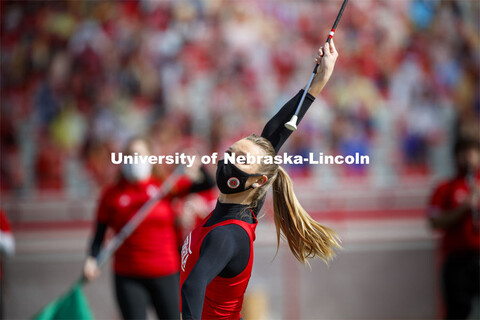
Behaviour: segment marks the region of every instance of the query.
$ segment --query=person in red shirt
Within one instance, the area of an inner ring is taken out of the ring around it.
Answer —
[[[10,224],[4,212],[0,208],[0,257],[8,257],[13,255],[15,251],[15,244]],[[2,270],[2,262],[0,258],[0,319],[3,319],[3,298],[2,277],[3,277]]]
[[[253,244],[258,215],[263,205],[267,191],[272,187],[273,197],[274,219],[277,231],[277,240],[280,241],[280,232],[284,235],[293,254],[300,262],[306,263],[307,259],[317,257],[327,261],[335,255],[334,248],[339,246],[338,237],[333,230],[314,221],[300,204],[293,191],[293,185],[289,176],[278,164],[265,162],[255,163],[233,163],[225,160],[218,161],[216,175],[216,183],[220,193],[215,208],[205,220],[187,236],[182,248],[180,284],[181,290],[181,310],[183,319],[215,319],[236,320],[240,319],[244,296],[251,275],[253,262]],[[298,94],[288,101],[266,125],[261,136],[251,135],[234,143],[226,152],[233,155],[240,161],[240,156],[275,156],[292,132],[283,125],[292,118],[305,90],[301,90]],[[326,84],[332,73],[338,54],[332,42],[325,44],[325,50],[320,49],[317,59],[319,67],[298,115],[300,122],[310,106]]]
[[[454,152],[457,170],[456,176],[452,179],[438,185],[431,196],[428,214],[429,222],[434,229],[441,231],[442,235],[441,241],[442,261],[443,265],[442,270],[443,293],[446,309],[446,319],[466,319],[470,314],[475,296],[479,294],[480,281],[479,277],[480,271],[480,244],[479,221],[478,217],[480,194],[479,186],[480,178],[480,143],[474,140],[461,139],[456,144]]]
[[[176,197],[211,188],[214,182],[205,171],[199,168],[200,177],[199,181],[193,181],[186,176],[181,177],[167,197],[158,202],[145,219],[115,252],[113,265],[115,277],[115,291],[118,304],[124,319],[146,319],[146,312],[149,301],[153,304],[159,319],[179,319],[179,294],[178,290],[180,262],[176,215],[171,205],[171,200]],[[87,259],[84,266],[84,275],[87,280],[94,280],[99,274],[99,269],[96,262],[107,228],[111,228],[115,233],[119,232],[122,228],[142,206],[161,186],[161,182],[152,176],[152,167],[148,164],[123,164],[120,177],[117,183],[105,189],[101,196],[97,213],[97,225],[96,232],[90,248],[90,255]],[[150,155],[149,145],[145,139],[135,138],[128,145],[124,154],[131,155]]]

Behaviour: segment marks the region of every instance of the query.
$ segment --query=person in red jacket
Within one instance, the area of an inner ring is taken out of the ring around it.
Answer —
[[[199,169],[200,177],[199,181],[192,181],[186,176],[181,177],[167,197],[158,202],[145,219],[115,252],[113,265],[115,277],[115,289],[118,305],[124,319],[146,319],[146,310],[151,301],[160,319],[179,319],[179,295],[178,291],[180,262],[176,215],[171,205],[171,200],[176,197],[211,188],[214,182],[203,169]],[[99,269],[96,262],[96,257],[100,250],[107,228],[111,228],[115,233],[119,232],[122,228],[142,206],[161,186],[161,182],[152,176],[152,167],[148,164],[123,164],[120,177],[117,183],[105,189],[101,196],[97,213],[97,223],[96,232],[90,248],[90,253],[84,265],[84,275],[87,280],[94,280],[99,274]],[[149,145],[145,139],[135,138],[128,145],[124,154],[133,155],[150,155]]]
[[[15,243],[11,227],[9,222],[4,212],[0,208],[0,319],[3,319],[3,281],[2,276],[3,278],[2,269],[2,257],[8,257],[12,256],[15,252]]]
[[[454,178],[438,185],[431,196],[428,213],[428,218],[432,227],[442,232],[441,245],[443,267],[442,272],[442,285],[447,319],[466,319],[470,314],[475,296],[479,294],[480,281],[479,277],[480,271],[480,256],[479,209],[480,191],[479,187],[480,179],[480,145],[478,141],[461,139],[455,144],[455,157],[457,172]]]
[[[335,232],[312,219],[300,204],[293,191],[293,185],[289,176],[278,164],[265,162],[255,163],[234,163],[223,160],[217,162],[216,183],[220,193],[215,208],[205,220],[187,236],[182,248],[180,288],[182,319],[215,319],[236,320],[241,319],[241,310],[246,289],[251,276],[253,261],[253,244],[258,215],[263,205],[267,191],[272,187],[274,215],[278,242],[281,233],[285,236],[291,251],[300,262],[306,263],[309,258],[319,257],[327,261],[335,255],[334,248],[339,246],[338,238]],[[266,125],[261,136],[251,135],[234,143],[226,152],[239,157],[248,155],[274,157],[292,132],[284,126],[294,114],[304,92],[300,90],[298,94],[288,101]],[[317,59],[319,67],[298,116],[298,122],[302,119],[315,98],[321,91],[331,76],[338,54],[332,42],[325,44],[325,50],[320,49]]]

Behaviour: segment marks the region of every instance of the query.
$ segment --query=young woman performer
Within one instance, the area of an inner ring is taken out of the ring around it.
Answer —
[[[251,274],[253,259],[253,242],[255,238],[256,217],[262,207],[268,187],[273,186],[274,219],[277,231],[277,246],[280,239],[280,231],[284,235],[294,256],[302,263],[306,263],[307,258],[319,257],[327,262],[334,254],[333,248],[339,246],[337,237],[334,231],[314,221],[301,206],[294,193],[292,182],[286,172],[279,165],[262,163],[246,164],[228,164],[221,160],[218,164],[216,178],[220,194],[216,207],[203,223],[186,238],[182,250],[181,273],[181,310],[183,319],[239,319],[245,291]],[[227,150],[236,156],[248,153],[256,157],[261,155],[274,156],[285,142],[291,133],[284,125],[293,115],[302,95],[303,89],[284,106],[266,125],[261,136],[252,135],[236,142]],[[321,91],[331,76],[338,54],[332,41],[320,49],[316,61],[319,67],[298,117],[300,121],[315,98]]]
[[[147,315],[146,311],[149,304],[154,306],[159,319],[179,319],[179,291],[178,291],[180,263],[179,244],[177,235],[175,214],[171,206],[171,200],[175,197],[198,191],[209,189],[214,185],[213,179],[203,170],[198,170],[197,174],[199,178],[194,181],[186,176],[179,179],[174,188],[167,197],[157,203],[145,219],[117,250],[114,257],[114,273],[115,291],[118,304],[124,319],[146,319]],[[96,262],[107,228],[112,228],[114,232],[118,233],[138,210],[156,191],[160,187],[161,183],[151,175],[152,166],[147,163],[133,164],[124,164],[118,182],[103,191],[98,209],[96,233],[92,242],[89,255],[84,266],[84,275],[87,280],[92,280],[99,275],[99,269]],[[151,154],[149,145],[145,139],[135,138],[128,144],[124,154],[131,155],[138,154],[142,156]]]

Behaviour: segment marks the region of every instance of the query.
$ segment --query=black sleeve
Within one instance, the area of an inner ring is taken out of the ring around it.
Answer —
[[[233,273],[227,276],[232,277],[242,272],[248,263],[249,259],[250,247],[248,235],[242,228],[236,225],[229,225],[214,228],[205,238],[202,244],[199,257],[188,277],[183,284],[181,289],[182,309],[182,319],[201,319],[206,288],[209,283],[218,275],[226,277],[228,273]],[[245,262],[245,253],[247,253]]]
[[[90,250],[90,256],[94,257],[96,258],[100,251],[103,241],[107,228],[107,224],[101,223],[97,223],[95,235],[91,243]]]
[[[275,149],[277,154],[281,147],[286,141],[292,132],[283,125],[289,121],[295,112],[304,90],[302,89],[299,93],[291,99],[268,121],[263,130],[261,136],[269,140]],[[315,99],[311,94],[307,93],[304,101],[298,115],[298,125]]]
[[[202,175],[203,177],[201,181],[193,183],[190,189],[190,192],[193,193],[199,192],[213,188],[215,186],[215,182],[212,176],[208,173],[206,169],[202,165],[201,169]]]

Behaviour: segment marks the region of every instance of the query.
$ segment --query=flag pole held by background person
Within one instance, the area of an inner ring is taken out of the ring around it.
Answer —
[[[35,320],[72,319],[85,320],[94,318],[87,299],[83,291],[83,285],[86,282],[83,274],[66,293],[61,296],[56,298],[40,311],[31,318]],[[115,252],[148,215],[156,203],[168,195],[173,188],[183,170],[183,166],[178,166],[170,176],[165,180],[160,188],[155,195],[150,198],[135,214],[100,252],[97,258],[97,263],[99,267],[103,266]]]

